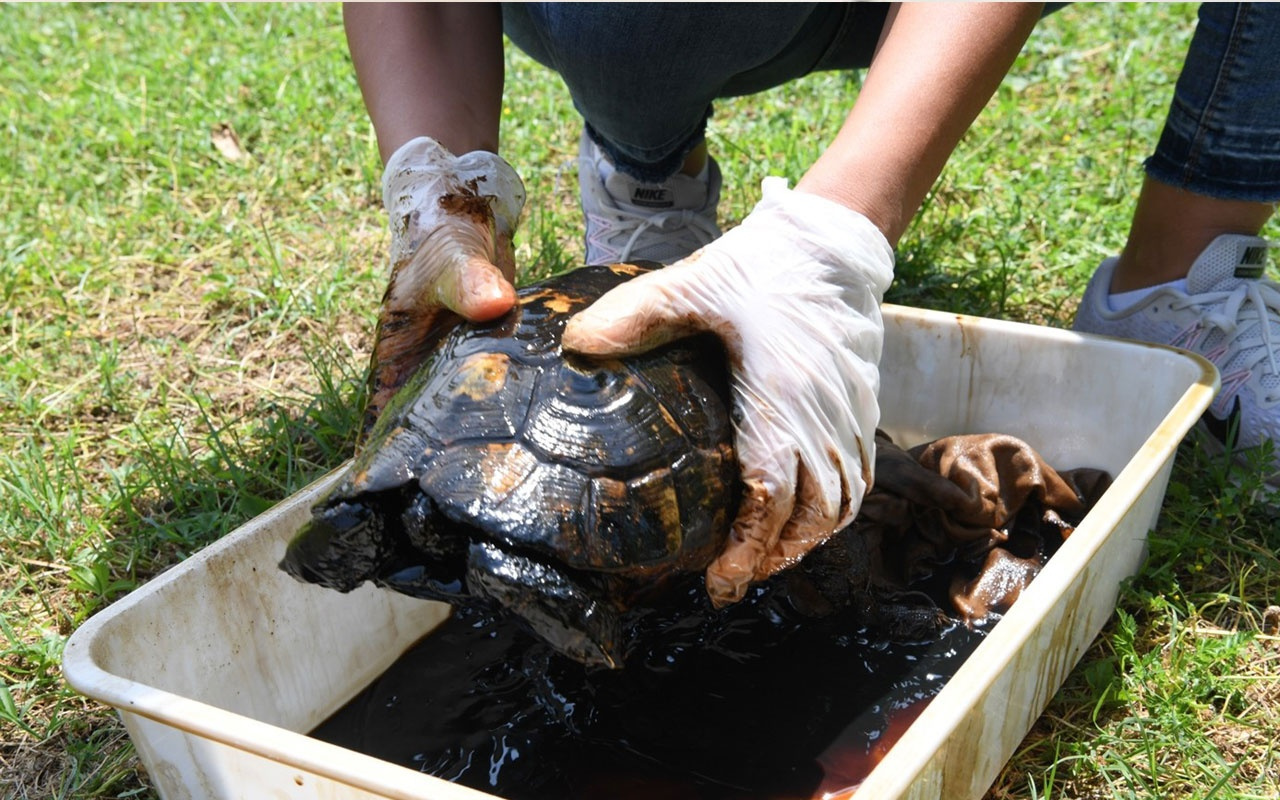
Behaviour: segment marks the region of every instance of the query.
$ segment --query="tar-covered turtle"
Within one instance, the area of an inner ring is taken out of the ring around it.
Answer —
[[[732,441],[727,363],[718,341],[705,334],[627,359],[590,359],[562,354],[559,342],[566,320],[609,289],[657,264],[584,267],[519,291],[517,308],[496,322],[459,325],[439,340],[428,359],[383,411],[343,482],[313,509],[313,518],[291,543],[281,565],[295,577],[346,592],[367,581],[411,595],[454,602],[495,602],[514,612],[557,649],[587,664],[621,665],[622,615],[668,578],[703,571],[722,547],[737,508],[738,468]]]

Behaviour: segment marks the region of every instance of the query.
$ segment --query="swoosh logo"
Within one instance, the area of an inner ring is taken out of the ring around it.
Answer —
[[[1242,413],[1239,395],[1233,398],[1233,403],[1229,412],[1223,417],[1219,417],[1210,410],[1206,410],[1201,419],[1202,424],[1206,431],[1227,449],[1233,448],[1237,438]]]

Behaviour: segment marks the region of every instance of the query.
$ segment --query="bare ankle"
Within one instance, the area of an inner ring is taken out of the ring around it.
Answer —
[[[1144,182],[1138,202],[1128,240],[1116,266],[1110,291],[1119,292],[1149,287],[1184,277],[1200,253],[1220,235],[1229,233],[1257,235],[1275,210],[1275,205],[1268,203],[1221,199],[1198,194],[1174,187],[1148,177]]]
[[[708,148],[705,138],[688,154],[680,170],[680,173],[692,177],[698,177],[706,165],[708,157]]]

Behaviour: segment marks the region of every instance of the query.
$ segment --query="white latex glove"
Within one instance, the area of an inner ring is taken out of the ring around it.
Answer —
[[[610,291],[569,321],[562,340],[565,348],[588,354],[634,354],[696,331],[713,331],[724,342],[732,362],[735,438],[746,491],[728,544],[706,573],[707,592],[717,606],[741,600],[750,584],[798,562],[806,553],[853,519],[872,480],[883,328],[879,305],[892,277],[894,252],[880,231],[865,216],[819,196],[790,190],[782,178],[767,178],[763,185],[763,199],[740,225],[677,264],[638,277]]]
[[[365,424],[371,424],[393,394],[419,365],[446,310],[472,321],[490,320],[508,311],[515,302],[514,263],[511,240],[525,200],[525,187],[514,169],[497,154],[479,150],[456,157],[430,137],[418,137],[401,146],[388,161],[382,179],[384,201],[391,229],[389,282],[382,302],[370,374],[370,397]]]

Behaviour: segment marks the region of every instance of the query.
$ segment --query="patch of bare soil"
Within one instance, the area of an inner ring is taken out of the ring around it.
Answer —
[[[126,295],[111,303],[115,310],[92,320],[85,334],[116,343],[119,372],[130,376],[141,397],[171,406],[175,395],[186,395],[193,389],[213,400],[215,407],[227,417],[245,412],[263,398],[314,393],[312,369],[306,355],[330,347],[337,357],[363,363],[372,347],[372,322],[382,287],[375,277],[368,286],[358,285],[334,315],[322,319],[289,309],[289,292],[305,292],[317,278],[299,264],[285,273],[297,279],[297,288],[275,287],[280,296],[262,300],[258,289],[228,286],[228,280],[218,274],[214,253],[202,253],[201,257],[176,266],[137,262],[127,263],[120,283]]]
[[[142,796],[149,784],[121,723],[114,717],[92,719],[94,746],[92,763],[80,763],[72,754],[76,747],[70,735],[61,732],[39,742],[28,738],[11,739],[7,736],[0,743],[0,795],[7,800],[43,800],[64,795],[69,775],[78,774],[80,786],[97,788],[96,797],[109,792],[110,796]]]
[[[1280,649],[1275,641],[1263,639],[1254,643],[1254,653],[1244,661],[1246,680],[1243,684],[1244,708],[1236,715],[1237,720],[1215,720],[1206,726],[1206,734],[1217,747],[1226,763],[1239,765],[1229,785],[1243,788],[1280,787],[1280,756],[1275,747],[1275,732],[1280,729]]]

